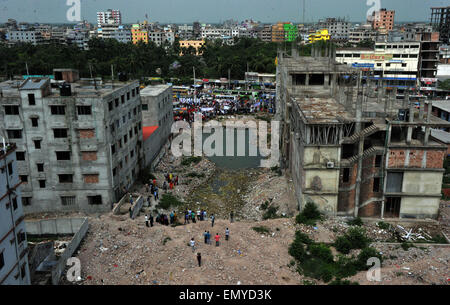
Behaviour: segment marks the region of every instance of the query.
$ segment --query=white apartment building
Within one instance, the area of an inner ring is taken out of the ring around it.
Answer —
[[[121,77],[113,83],[103,84],[97,81],[79,79],[77,70],[58,69],[54,71],[55,81],[61,83],[60,88],[51,88],[49,78],[30,78],[25,81],[9,81],[0,83],[0,131],[17,145],[17,171],[22,184],[21,190],[26,213],[65,211],[81,211],[89,213],[110,211],[113,203],[117,202],[136,179],[142,160],[142,120],[139,81],[128,81]]]
[[[228,28],[210,28],[212,27],[206,28],[206,27],[201,29],[201,38],[204,39],[214,40],[215,39],[222,39],[226,37],[232,37],[232,30]]]
[[[18,175],[18,167],[16,161],[16,146],[13,144],[0,143],[0,285],[30,285],[30,278],[28,262],[26,230],[25,225],[20,186],[21,182]]]
[[[20,30],[14,31],[16,30],[12,31],[8,31],[6,35],[6,39],[11,43],[30,43],[34,45],[36,45],[43,42],[43,38],[41,33],[40,31],[32,30]]]
[[[105,12],[97,12],[97,22],[99,27],[103,24],[108,24],[106,23],[112,22],[117,25],[123,24],[122,23],[122,19],[121,12],[118,10],[113,10],[109,9]]]
[[[389,85],[402,87],[407,86],[415,86],[417,78],[420,49],[420,42],[377,42],[374,49],[337,49],[336,54],[336,61],[340,63],[349,65],[358,68],[373,70],[375,79],[382,80]]]

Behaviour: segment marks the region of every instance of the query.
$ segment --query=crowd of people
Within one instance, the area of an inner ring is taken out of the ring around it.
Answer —
[[[191,124],[194,120],[194,116],[197,112],[201,114],[203,120],[207,121],[221,115],[249,114],[259,112],[274,112],[275,103],[275,99],[274,95],[262,94],[259,96],[250,98],[250,99],[241,97],[237,95],[215,95],[208,92],[195,93],[188,96],[174,98],[174,121],[184,120]]]

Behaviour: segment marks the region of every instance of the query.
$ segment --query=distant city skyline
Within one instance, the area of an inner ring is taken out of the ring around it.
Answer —
[[[230,19],[241,21],[247,19],[269,23],[274,23],[278,21],[288,21],[296,23],[307,22],[316,22],[327,17],[341,17],[353,22],[364,22],[366,18],[366,13],[374,4],[367,5],[367,0],[306,0],[305,20],[302,20],[303,0],[165,0],[81,0],[81,19],[96,24],[96,12],[111,9],[119,9],[122,13],[123,23],[132,23],[147,20],[151,22],[170,23],[190,23],[197,21],[204,23],[220,23]],[[47,0],[43,1],[29,0],[0,0],[0,23],[5,23],[9,17],[20,22],[59,23],[69,23],[65,16],[70,6],[66,5],[66,0]],[[419,21],[429,21],[431,12],[430,8],[436,6],[445,6],[449,5],[448,1],[440,0],[380,0],[381,8],[396,11],[395,22]]]

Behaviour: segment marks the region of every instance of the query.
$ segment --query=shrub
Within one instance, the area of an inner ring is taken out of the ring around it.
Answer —
[[[357,263],[357,268],[360,270],[368,270],[371,266],[369,265],[368,267],[367,263],[368,259],[372,257],[376,257],[382,261],[382,257],[380,253],[374,248],[370,247],[365,247],[367,248],[362,249],[357,258],[356,265]]]
[[[182,205],[183,203],[174,196],[170,194],[163,194],[159,203],[156,207],[156,208],[168,210],[170,207],[174,207]]]
[[[268,228],[264,226],[259,226],[257,227],[253,227],[252,229],[258,233],[264,234],[266,233],[270,233],[270,232],[269,228]]]
[[[389,230],[391,227],[392,226],[388,223],[386,223],[381,221],[377,223],[377,226],[381,229],[385,230]]]
[[[314,243],[314,241],[306,234],[300,231],[296,231],[295,234],[295,240],[299,241],[300,242],[308,245]]]
[[[368,246],[370,240],[366,237],[364,228],[356,227],[352,227],[348,229],[346,234],[337,238],[336,239],[334,245],[336,249],[340,252],[344,254],[348,254],[352,249],[362,249]]]
[[[446,238],[442,235],[436,235],[434,236],[433,236],[431,241],[435,243],[442,244],[448,244],[448,242]]]
[[[181,165],[186,166],[192,165],[190,164],[192,163],[196,164],[199,163],[202,159],[202,157],[198,156],[193,156],[191,157],[186,157],[182,159]]]
[[[336,249],[336,250],[344,254],[348,254],[352,248],[351,242],[350,242],[346,236],[340,236],[336,238],[334,245]]]
[[[310,244],[309,249],[310,255],[316,258],[318,258],[328,263],[333,262],[333,255],[329,247],[323,244]]]
[[[204,178],[205,176],[205,174],[203,173],[199,173],[191,172],[187,174],[187,177],[196,178]]]
[[[416,247],[411,243],[407,242],[403,242],[402,241],[401,246],[404,251],[408,251],[410,247],[411,248]]]
[[[303,261],[307,256],[307,255],[304,244],[298,240],[294,240],[294,242],[289,246],[288,253],[298,261]]]
[[[269,204],[268,200],[267,202],[266,200],[265,202],[261,204],[260,208],[263,210],[266,210],[268,208]]]
[[[352,282],[348,280],[342,280],[339,278],[338,278],[328,284],[331,285],[359,285],[359,283],[357,282]]]
[[[277,218],[277,215],[278,207],[272,206],[271,205],[263,215],[263,218],[264,220],[269,219],[273,219]]]
[[[312,202],[308,202],[303,209],[297,216],[296,218],[296,222],[300,224],[315,225],[316,221],[322,219],[322,215],[315,204]]]
[[[347,221],[347,224],[351,226],[362,226],[363,224],[363,222],[361,218],[359,217],[357,217]]]

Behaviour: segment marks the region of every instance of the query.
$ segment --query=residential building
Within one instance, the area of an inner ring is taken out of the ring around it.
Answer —
[[[350,31],[352,28],[352,24],[344,19],[338,18],[327,18],[324,20],[319,21],[318,26],[320,28],[327,29],[331,37],[331,39],[336,40],[348,40]]]
[[[362,48],[336,49],[336,61],[356,68],[372,71],[371,79],[390,87],[407,88],[415,87],[418,76],[418,68],[420,49],[420,42],[376,42],[374,49]]]
[[[284,24],[285,41],[292,42],[296,40],[298,36],[298,27],[292,24]]]
[[[184,54],[183,53],[183,49],[190,48],[188,47],[193,47],[195,50],[196,55],[201,55],[202,53],[201,48],[205,43],[205,41],[203,40],[180,40],[179,43],[181,51],[180,50],[180,55]]]
[[[135,180],[142,163],[142,119],[138,81],[127,81],[122,73],[117,82],[104,84],[100,80],[79,79],[78,71],[67,69],[54,69],[54,81],[60,88],[52,88],[49,78],[29,78],[24,81],[8,81],[0,84],[1,95],[0,100],[0,130],[12,141],[16,142],[18,155],[17,170],[22,183],[22,196],[24,200],[25,213],[64,211],[105,212],[110,210],[114,202],[118,201]]]
[[[258,36],[256,36],[262,40],[262,41],[267,42],[271,42],[272,40],[272,26],[270,25],[264,25],[257,33]]]
[[[5,144],[4,138],[2,143],[0,143],[0,285],[30,285],[30,274],[29,274],[27,241],[21,193],[21,183],[18,173],[18,166],[16,160],[16,145],[12,143]]]
[[[351,77],[359,74],[354,68],[337,63],[331,51],[329,57],[318,56],[323,53],[312,48],[313,57],[300,57],[294,49],[291,56],[280,52],[277,70],[277,118],[281,120],[281,150],[285,168],[291,174],[300,211],[309,202],[314,202],[324,214],[359,217],[408,219],[437,219],[441,195],[443,172],[443,162],[448,147],[430,138],[431,128],[450,128],[450,123],[432,115],[430,110],[424,112],[424,99],[417,100],[407,97],[403,100],[396,100],[396,90],[381,91],[382,103],[360,86],[361,80]]]
[[[227,28],[219,28],[207,27],[201,30],[201,38],[204,40],[209,39],[207,40],[224,39],[231,38],[232,34],[231,29]]]
[[[361,26],[350,30],[349,37],[349,43],[355,44],[354,45],[366,40],[376,41],[379,36],[378,32],[371,29],[366,26]]]
[[[393,10],[387,10],[383,8],[378,11],[374,11],[368,21],[371,23],[372,27],[373,30],[377,30],[379,31],[381,30],[392,31],[394,26],[395,11]]]
[[[148,43],[149,39],[149,32],[148,28],[147,23],[142,23],[144,24],[133,24],[131,29],[132,41],[133,44],[136,44],[141,41],[144,43]]]
[[[98,27],[100,27],[104,24],[107,24],[111,22],[115,24],[116,25],[121,25],[122,23],[122,19],[121,12],[118,10],[113,10],[109,9],[105,12],[97,12],[97,21]]]
[[[40,31],[32,30],[11,30],[13,31],[8,31],[6,35],[6,39],[11,43],[30,43],[34,45],[36,45],[42,43],[43,41],[42,35]]]
[[[286,37],[285,34],[284,24],[289,24],[289,22],[279,22],[271,26],[273,27],[272,28],[271,32],[272,36],[272,42],[284,42]]]
[[[141,90],[142,108],[142,117],[144,137],[144,150],[145,166],[150,166],[164,145],[171,136],[171,127],[174,122],[173,115],[173,97],[172,86],[166,85],[156,85],[154,86],[148,86]]]

